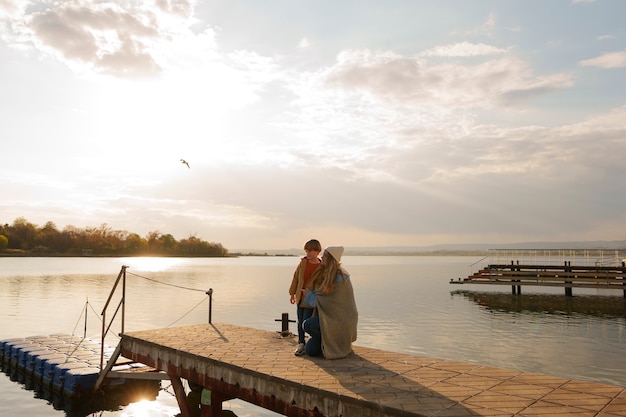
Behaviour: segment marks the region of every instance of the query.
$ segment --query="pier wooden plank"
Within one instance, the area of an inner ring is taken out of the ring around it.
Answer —
[[[131,332],[122,335],[121,352],[124,356],[166,372],[172,377],[187,379],[219,394],[223,398],[238,398],[288,416],[357,416],[370,417],[393,416],[523,416],[539,415],[550,416],[626,416],[626,388],[571,379],[391,352],[355,345],[354,353],[343,359],[334,360],[293,356],[296,341],[294,337],[279,337],[278,333],[225,324],[206,324],[192,326]]]

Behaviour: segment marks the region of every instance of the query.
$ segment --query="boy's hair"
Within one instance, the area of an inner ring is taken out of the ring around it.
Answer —
[[[315,239],[310,239],[312,240],[307,241],[304,246],[304,250],[312,250],[320,252],[323,250],[319,241]]]

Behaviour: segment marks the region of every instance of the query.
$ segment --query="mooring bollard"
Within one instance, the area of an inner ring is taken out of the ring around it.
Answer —
[[[208,323],[211,324],[212,324],[212,298],[213,290],[211,287],[209,290],[205,292],[209,297],[209,304],[208,319]]]
[[[275,321],[281,321],[281,331],[279,332],[281,337],[287,337],[292,335],[290,331],[289,330],[289,322],[295,322],[295,320],[289,320],[289,316],[288,313],[282,313],[282,315],[281,319],[275,319]]]

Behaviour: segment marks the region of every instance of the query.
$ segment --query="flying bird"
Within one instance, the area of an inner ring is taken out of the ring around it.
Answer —
[[[181,161],[181,163],[185,165],[189,168],[190,168],[190,167],[189,163],[185,160],[183,159],[179,160]]]

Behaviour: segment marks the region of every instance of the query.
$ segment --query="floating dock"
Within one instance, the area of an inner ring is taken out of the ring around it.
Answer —
[[[101,374],[101,369],[100,365],[102,352],[107,360],[114,354],[115,348],[107,346],[102,347],[101,343],[85,338],[81,338],[67,334],[53,334],[55,335],[18,338],[0,341],[0,361],[3,371],[15,376],[20,380],[29,380],[29,385],[37,386],[49,392],[73,399],[93,394],[95,385]],[[145,364],[133,362],[125,358],[120,358],[111,366],[112,371],[111,375],[103,389],[123,387],[127,388],[136,382],[119,376],[152,371]],[[153,382],[150,390],[158,393],[159,385]],[[141,386],[151,385],[142,381]]]
[[[181,380],[185,379],[204,388],[201,412],[204,417],[221,416],[222,401],[237,398],[284,415],[295,417],[337,417],[342,416],[377,417],[390,416],[413,417],[464,417],[469,416],[514,417],[531,416],[626,417],[626,388],[560,377],[410,355],[357,346],[348,358],[333,360],[305,356],[297,357],[293,354],[296,343],[295,337],[281,337],[280,332],[272,332],[225,324],[200,325],[133,332],[121,335],[120,352],[123,356],[167,373],[171,380],[183,417],[191,415]]]

